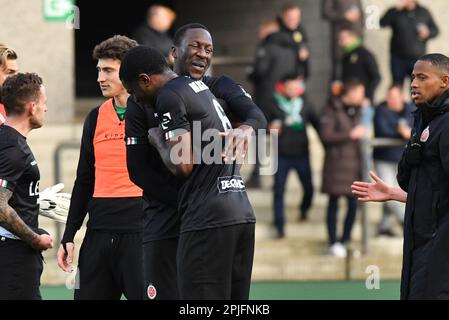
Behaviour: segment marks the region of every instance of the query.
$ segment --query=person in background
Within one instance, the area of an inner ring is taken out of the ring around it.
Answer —
[[[310,51],[308,47],[308,37],[305,29],[301,21],[302,17],[302,13],[299,5],[293,4],[287,4],[283,7],[280,15],[278,19],[280,30],[279,32],[280,40],[296,54],[296,69],[289,71],[301,75],[306,79],[309,77],[309,65]]]
[[[3,44],[0,44],[0,93],[4,82],[10,76],[17,74],[18,70],[17,60],[18,56],[16,52],[11,48]],[[0,96],[0,125],[6,121],[6,113],[4,105],[1,102],[1,93]]]
[[[270,119],[270,129],[276,129],[279,135],[278,164],[278,169],[275,175],[274,190],[274,220],[277,231],[278,238],[282,238],[285,236],[284,227],[284,201],[285,185],[289,171],[295,169],[301,182],[303,189],[303,194],[302,201],[299,207],[300,211],[299,217],[302,222],[308,219],[308,211],[311,206],[314,192],[309,156],[309,142],[306,128],[309,123],[319,132],[319,119],[314,110],[314,106],[310,102],[305,95],[305,87],[304,80],[293,74],[286,77],[277,84],[274,96],[274,105]]]
[[[330,44],[332,68],[331,79],[336,79],[337,74],[341,73],[341,62],[343,55],[342,50],[338,43],[338,32],[343,25],[350,25],[354,31],[355,29],[358,36],[362,37],[363,35],[364,23],[363,8],[360,0],[322,0],[322,17],[330,22],[331,36]]]
[[[158,4],[149,7],[147,12],[146,23],[143,24],[135,30],[133,37],[139,44],[153,47],[157,49],[169,60],[169,55],[172,45],[172,39],[168,33],[176,17],[176,13],[168,7]]]
[[[320,134],[325,150],[325,157],[323,171],[322,191],[330,196],[327,211],[327,225],[329,241],[329,254],[340,257],[346,256],[347,252],[344,244],[350,241],[352,228],[356,217],[357,200],[351,193],[351,185],[353,181],[360,179],[362,168],[360,141],[366,133],[366,128],[360,124],[361,108],[365,95],[363,83],[358,80],[348,80],[344,85],[344,90],[341,97],[334,97],[324,108],[320,126]],[[343,195],[347,200],[347,212],[344,224],[343,236],[337,239],[337,223],[338,201]]]
[[[411,75],[414,65],[418,58],[426,53],[426,45],[429,39],[436,37],[439,31],[430,12],[424,7],[418,4],[417,0],[398,0],[398,6],[388,9],[380,21],[381,27],[391,27],[392,31],[392,36],[390,44],[391,64],[391,72],[393,83],[399,84],[402,87],[405,78]]]
[[[405,102],[400,86],[396,85],[392,85],[389,89],[387,95],[386,100],[380,104],[375,108],[374,125],[374,129],[375,137],[380,138],[402,139],[406,141],[410,140],[411,130],[413,123],[412,111],[416,108],[411,104]],[[379,176],[387,183],[393,186],[398,186],[396,179],[397,167],[403,151],[402,145],[397,147],[375,147],[373,151],[373,156],[375,168]],[[405,206],[396,201],[392,202],[383,202],[382,218],[378,228],[378,235],[395,236],[392,228],[393,224],[392,219],[395,215],[403,226]]]
[[[253,85],[253,97],[254,101],[264,114],[267,117],[272,107],[272,99],[275,80],[281,76],[287,74],[289,69],[294,67],[295,56],[289,49],[281,46],[276,42],[277,34],[279,30],[279,26],[276,20],[269,20],[262,23],[259,28],[259,43],[256,50],[256,55],[254,63],[248,76]],[[260,163],[256,156],[256,161],[252,170],[246,183],[246,188],[261,188],[260,173]],[[292,64],[287,63],[283,64],[283,57],[289,57]],[[256,152],[258,151],[256,143]]]

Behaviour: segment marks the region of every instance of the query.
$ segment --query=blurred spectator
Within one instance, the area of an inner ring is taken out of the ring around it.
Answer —
[[[305,81],[294,74],[286,77],[276,85],[276,90],[274,94],[274,106],[269,117],[270,124],[268,128],[277,130],[279,136],[278,161],[278,169],[275,175],[274,188],[274,219],[279,238],[284,237],[284,195],[286,179],[290,170],[295,169],[303,187],[303,196],[302,201],[299,207],[300,214],[299,215],[300,220],[306,220],[308,211],[311,205],[313,196],[313,188],[312,177],[309,159],[309,145],[306,127],[309,123],[313,125],[316,131],[319,132],[319,119],[315,112],[314,108],[305,95]]]
[[[334,79],[341,73],[341,61],[343,53],[338,43],[338,32],[343,25],[349,25],[356,31],[358,36],[362,37],[363,35],[364,22],[362,5],[360,0],[322,0],[322,15],[324,19],[329,20],[331,28],[331,41],[330,46],[331,50],[332,70],[331,78]]]
[[[282,41],[294,51],[297,57],[296,62],[296,69],[290,71],[300,75],[302,75],[306,80],[309,74],[309,63],[310,52],[307,43],[308,39],[305,29],[301,23],[301,10],[299,6],[294,4],[288,4],[284,6],[278,19],[280,29],[279,33],[281,41]]]
[[[397,85],[394,85],[389,88],[386,100],[376,107],[374,122],[375,137],[389,138],[409,140],[413,123],[412,110],[415,109],[414,105],[405,102],[402,92],[402,88]],[[377,173],[386,183],[392,186],[398,186],[396,178],[398,161],[400,161],[404,148],[400,146],[398,147],[380,147],[374,148],[373,155],[374,162]],[[396,215],[402,226],[404,219],[405,206],[401,203],[396,201],[383,202],[383,212],[381,221],[378,228],[378,235],[395,236],[392,227],[392,218]]]
[[[323,171],[322,191],[330,196],[327,211],[327,225],[329,240],[329,254],[342,257],[347,253],[344,243],[350,241],[352,228],[355,220],[357,205],[357,199],[351,193],[351,182],[361,180],[362,161],[361,156],[360,140],[364,137],[366,129],[360,123],[360,109],[365,97],[364,86],[358,79],[345,82],[342,96],[331,99],[323,111],[320,127],[321,136],[325,149],[325,157]],[[341,196],[347,197],[347,210],[342,237],[337,241],[337,221],[338,201]]]
[[[271,70],[269,70],[272,63],[271,59],[276,55],[276,52],[280,53],[283,49],[273,42],[273,34],[279,31],[279,26],[276,20],[268,20],[260,24],[259,28],[258,35],[260,41],[256,50],[256,56],[254,64],[250,74],[249,75],[249,79],[253,84],[253,93],[254,101],[264,114],[266,116],[271,103],[272,97],[273,83],[265,78]],[[250,177],[246,183],[246,187],[251,188],[261,188],[260,175],[260,164],[256,156],[256,161],[252,170]],[[256,143],[256,155],[258,151]]]
[[[349,26],[342,26],[338,34],[339,44],[343,51],[342,65],[340,78],[333,82],[333,86],[337,85],[342,85],[342,83],[352,79],[356,79],[360,81],[364,84],[366,98],[363,103],[361,112],[362,116],[361,122],[367,129],[371,128],[374,111],[372,107],[373,103],[375,90],[380,82],[380,76],[377,63],[373,55],[368,49],[363,46],[361,37]]]
[[[340,80],[344,82],[350,79],[357,79],[365,85],[365,94],[372,104],[375,91],[380,81],[379,69],[376,60],[371,52],[363,46],[361,37],[349,26],[343,26],[338,33],[339,44],[343,51],[341,76],[333,80]]]
[[[153,47],[159,50],[168,59],[170,50],[172,46],[172,40],[168,33],[176,17],[176,13],[171,9],[162,5],[153,5],[148,8],[146,22],[136,29],[133,35],[133,37],[139,44]]]
[[[273,107],[272,104],[273,95],[276,82],[288,75],[295,72],[297,64],[297,52],[292,50],[291,43],[287,40],[289,39],[285,34],[278,32],[279,26],[275,20],[262,23],[259,29],[260,42],[257,47],[255,60],[249,78],[254,87],[254,101],[264,113],[267,118]],[[261,186],[259,174],[259,164],[256,163],[250,177],[246,183],[247,188],[258,188]]]
[[[380,20],[381,27],[392,27],[392,36],[390,44],[391,61],[391,70],[393,82],[402,86],[404,81],[405,77],[410,77],[414,65],[417,59],[426,53],[426,44],[429,39],[436,37],[438,33],[438,29],[429,11],[425,8],[418,4],[416,0],[399,0],[397,7],[390,8]]]
[[[10,48],[3,44],[0,44],[0,126],[6,121],[6,114],[4,106],[1,102],[1,88],[3,84],[8,77],[17,73],[18,72],[17,57],[18,57],[15,51],[11,48]]]

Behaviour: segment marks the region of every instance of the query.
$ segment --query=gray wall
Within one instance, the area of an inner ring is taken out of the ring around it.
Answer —
[[[43,13],[43,0],[17,0],[11,1],[1,0],[2,4],[8,1],[7,10],[2,7],[0,11],[0,42],[12,47],[16,50],[19,56],[19,67],[21,72],[34,72],[39,74],[43,79],[46,87],[48,99],[48,109],[47,119],[49,123],[63,123],[73,119],[74,99],[74,31],[67,28],[63,22],[44,22]]]

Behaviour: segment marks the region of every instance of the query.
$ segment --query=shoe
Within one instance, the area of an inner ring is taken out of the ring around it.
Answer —
[[[329,247],[329,255],[335,256],[338,257],[346,257],[347,255],[347,250],[345,246],[339,242],[337,242],[335,243]]]
[[[280,239],[281,239],[285,238],[285,234],[283,230],[282,231],[278,231],[277,233],[277,237],[275,238]]]
[[[260,179],[257,175],[257,177],[252,176],[245,184],[245,187],[248,188],[260,189],[261,188],[261,184]]]
[[[300,213],[299,217],[299,221],[302,221],[303,222],[308,220],[308,210],[301,210]]]
[[[378,236],[395,237],[397,236],[392,230],[388,229],[386,230],[379,230],[378,234],[376,235]]]

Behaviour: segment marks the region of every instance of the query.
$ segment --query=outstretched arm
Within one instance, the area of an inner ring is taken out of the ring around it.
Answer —
[[[374,173],[375,172],[370,171],[370,177],[372,178],[373,182],[354,181],[351,187],[353,194],[359,196],[358,200],[364,202],[384,202],[390,200],[394,200],[405,203],[407,199],[407,193],[398,187],[394,187],[387,184]]]

